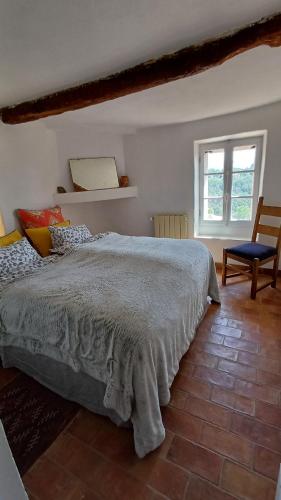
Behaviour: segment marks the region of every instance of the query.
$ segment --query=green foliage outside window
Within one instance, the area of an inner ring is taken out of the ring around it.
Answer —
[[[252,196],[253,188],[253,172],[240,172],[238,173],[233,173],[232,180],[232,196]],[[251,199],[243,198],[232,199],[231,212],[231,220],[251,220]],[[206,196],[215,197],[223,197],[224,183],[223,175],[218,174],[216,175],[208,175],[208,183]],[[217,217],[222,216],[222,199],[214,199],[208,201],[208,215]]]

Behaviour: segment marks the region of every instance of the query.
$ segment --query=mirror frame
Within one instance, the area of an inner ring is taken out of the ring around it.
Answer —
[[[119,184],[117,172],[116,157],[98,157],[88,158],[69,159],[70,172],[75,192],[88,191],[104,189],[111,189],[119,187]],[[86,175],[86,168],[89,173],[91,169],[93,170],[91,178],[87,182]],[[107,166],[106,164],[106,160],[110,160]],[[80,181],[79,178],[79,171],[80,169]],[[85,167],[85,172],[82,171]]]

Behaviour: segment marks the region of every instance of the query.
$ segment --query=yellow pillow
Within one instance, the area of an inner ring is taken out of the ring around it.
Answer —
[[[47,227],[41,227],[37,228],[32,228],[24,229],[29,239],[31,240],[32,244],[42,257],[49,256],[49,251],[52,247],[51,235]],[[60,223],[54,224],[52,225],[56,226],[70,226],[70,221],[68,220]]]
[[[10,233],[2,237],[0,237],[0,248],[2,247],[9,246],[9,245],[14,243],[22,238],[22,236],[19,232],[18,230],[15,230]]]

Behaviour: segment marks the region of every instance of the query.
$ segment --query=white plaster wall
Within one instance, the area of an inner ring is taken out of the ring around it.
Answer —
[[[58,184],[64,186],[67,191],[74,189],[71,180],[68,160],[72,158],[89,157],[112,156],[116,158],[118,176],[122,175],[126,172],[125,167],[125,163],[122,133],[110,132],[101,132],[90,126],[71,126],[65,126],[56,130],[56,134],[58,153]],[[62,206],[64,215],[69,218],[75,223],[86,223],[93,232],[97,232],[111,230],[116,230],[114,221],[115,217],[115,210],[119,211],[120,200],[86,203]]]
[[[281,102],[272,105],[234,114],[178,125],[142,129],[136,133],[124,134],[124,130],[107,132],[98,131],[94,126],[78,125],[66,126],[55,130],[46,128],[45,123],[39,122],[15,126],[0,125],[0,209],[3,213],[7,231],[12,230],[16,224],[13,214],[14,208],[41,208],[53,205],[53,195],[58,185],[63,185],[67,190],[71,189],[68,161],[70,158],[98,156],[116,156],[118,175],[128,174],[132,185],[137,185],[139,189],[139,198],[133,199],[108,201],[75,205],[66,205],[62,207],[64,215],[71,219],[73,223],[86,223],[93,232],[112,230],[126,234],[153,235],[153,225],[149,218],[155,213],[168,212],[187,212],[192,222],[194,201],[194,140],[203,139],[242,132],[268,129],[268,139],[263,194],[267,202],[280,204],[281,172],[280,150],[281,140]],[[222,247],[237,243],[233,241],[214,239],[204,239],[217,261],[221,261]]]
[[[0,210],[2,211],[7,232],[13,230],[17,225],[17,221],[13,211],[17,208],[44,208],[54,205],[53,196],[58,185],[62,185],[68,190],[73,189],[69,172],[68,159],[77,157],[106,156],[115,156],[119,175],[125,174],[125,165],[122,134],[97,132],[93,127],[79,126],[67,127],[57,130],[47,128],[45,122],[40,121],[22,125],[12,126],[0,124]],[[117,200],[105,202],[74,205],[63,205],[62,210],[65,217],[70,218],[73,223],[86,223],[93,232],[116,230],[113,222],[115,211],[120,202]]]
[[[26,493],[18,471],[7,440],[2,423],[0,422],[0,498],[4,500],[28,500],[28,497]]]
[[[141,235],[153,235],[153,225],[149,218],[155,213],[172,212],[187,212],[193,221],[194,193],[194,141],[196,140],[256,130],[268,129],[268,138],[263,193],[267,202],[281,204],[281,103],[279,103],[229,115],[177,125],[144,129],[133,135],[124,136],[124,147],[127,170],[131,183],[139,186],[139,199],[131,200],[129,211],[121,203],[119,210],[115,212],[115,225],[120,232]],[[235,241],[212,239],[201,240],[208,245],[217,262],[221,261],[223,247],[239,243]]]
[[[30,124],[12,126],[1,124],[0,127],[0,210],[2,211],[6,227],[6,231],[10,231],[14,229],[17,222],[14,216],[14,210],[17,208],[25,208],[32,209],[48,207],[53,205],[52,195],[55,191],[58,181],[57,152],[55,132],[46,129],[45,125],[40,122],[35,122]]]

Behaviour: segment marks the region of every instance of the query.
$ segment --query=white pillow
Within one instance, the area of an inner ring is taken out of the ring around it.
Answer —
[[[30,271],[43,265],[44,261],[30,244],[25,237],[18,241],[5,247],[0,248],[0,282],[6,282],[21,277],[26,274],[27,271]]]
[[[63,248],[74,246],[78,244],[84,243],[92,239],[93,237],[86,225],[78,225],[76,226],[59,227],[57,226],[49,226],[49,230],[51,234],[51,237],[54,251],[56,248],[65,247]]]

